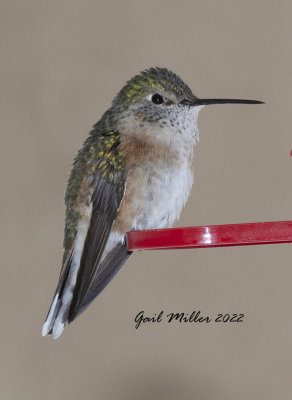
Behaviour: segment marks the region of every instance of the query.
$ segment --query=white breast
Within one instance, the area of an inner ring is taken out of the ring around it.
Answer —
[[[187,163],[182,164],[180,167],[167,165],[163,168],[158,161],[156,166],[148,166],[145,178],[141,184],[140,189],[145,197],[145,203],[143,212],[134,220],[132,229],[150,229],[167,227],[171,227],[176,219],[178,219],[182,209],[188,198],[193,181],[193,175]]]

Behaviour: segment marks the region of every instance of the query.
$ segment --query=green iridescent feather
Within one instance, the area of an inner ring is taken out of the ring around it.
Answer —
[[[92,176],[92,180],[95,177],[104,178],[107,182],[116,187],[117,192],[118,191],[124,171],[124,161],[123,156],[119,150],[119,134],[116,129],[116,126],[112,112],[109,110],[104,114],[102,118],[93,128],[83,146],[75,158],[68,182],[65,195],[66,212],[65,225],[64,245],[63,266],[73,244],[77,231],[78,222],[80,218],[79,207],[80,202],[85,201],[88,196],[90,186],[86,184],[88,177]]]
[[[181,78],[171,71],[164,68],[159,68],[157,67],[146,70],[135,76],[130,80],[127,83],[121,90],[113,101],[113,106],[118,106],[122,104],[124,107],[128,107],[132,104],[138,101],[148,93],[151,93],[155,89],[160,89],[162,92],[171,93],[180,98],[184,98],[193,97],[191,89],[183,82]]]

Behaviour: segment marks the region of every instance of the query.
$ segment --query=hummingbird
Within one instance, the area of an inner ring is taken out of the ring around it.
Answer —
[[[167,69],[157,67],[148,69],[130,79],[115,97],[111,106],[93,127],[73,163],[65,194],[66,209],[62,266],[58,284],[42,332],[43,336],[51,334],[55,340],[60,336],[66,324],[70,323],[83,312],[113,278],[131,254],[127,249],[125,238],[128,231],[171,227],[178,218],[189,196],[193,181],[193,148],[200,138],[197,123],[199,111],[206,105],[227,103],[250,104],[258,104],[262,101],[235,99],[201,99],[194,95],[189,87],[179,76]]]

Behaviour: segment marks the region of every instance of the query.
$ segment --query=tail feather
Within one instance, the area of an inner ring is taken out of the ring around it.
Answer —
[[[54,322],[59,311],[61,306],[61,301],[59,297],[59,293],[56,293],[53,299],[52,303],[50,307],[49,312],[46,319],[42,329],[42,336],[45,336],[52,333]]]
[[[113,278],[121,268],[132,252],[128,252],[125,244],[120,244],[113,248],[104,259],[99,266],[97,274],[83,302],[82,306],[76,315],[72,318],[70,318],[70,308],[72,301],[73,291],[79,266],[74,261],[74,255],[68,263],[61,277],[45,322],[43,326],[42,333],[43,336],[51,334],[55,340],[60,336],[63,331],[66,324],[71,322],[81,314],[107,285]]]
[[[44,324],[42,330],[42,336],[45,336],[49,334],[52,334],[53,328],[57,317],[62,306],[62,297],[69,273],[71,264],[71,257],[65,268],[59,280],[59,282],[54,295],[53,300],[48,313]]]

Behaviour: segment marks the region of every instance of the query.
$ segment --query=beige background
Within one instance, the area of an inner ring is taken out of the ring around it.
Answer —
[[[91,127],[110,104],[111,100],[126,80],[141,70],[151,66],[165,66],[177,72],[200,97],[236,97],[265,100],[265,106],[237,106],[231,105],[206,107],[200,114],[199,123],[201,139],[196,149],[195,169],[196,175],[192,194],[177,226],[280,220],[291,219],[292,188],[291,127],[291,40],[292,6],[291,1],[121,1],[2,1],[0,13],[1,23],[1,148],[1,302],[1,399],[80,399],[161,400],[290,399],[292,394],[291,245],[279,245],[203,250],[143,252],[133,255],[119,274],[86,313],[70,326],[57,341],[41,337],[41,328],[57,282],[61,259],[64,209],[63,192],[72,160]],[[134,329],[134,317],[141,309],[149,315],[161,312],[190,312],[196,310],[213,317],[218,313],[246,313],[243,324],[169,325],[165,322]]]

